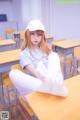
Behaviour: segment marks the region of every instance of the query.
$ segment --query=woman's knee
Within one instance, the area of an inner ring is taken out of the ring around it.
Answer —
[[[12,70],[9,72],[9,76],[11,80],[12,80],[15,85],[22,86],[24,88],[28,88],[33,90],[37,90],[42,84],[42,81],[34,77],[24,73],[18,70]]]
[[[21,71],[20,71],[16,69],[17,70],[12,70],[9,72],[9,76],[11,80],[15,78],[15,76],[19,76]]]

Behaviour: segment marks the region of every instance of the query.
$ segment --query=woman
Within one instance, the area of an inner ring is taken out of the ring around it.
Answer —
[[[40,20],[33,20],[31,21],[30,21],[26,29],[25,34],[25,38],[24,42],[22,46],[22,49],[20,57],[20,63],[23,69],[25,69],[27,72],[27,74],[24,73],[18,70],[14,70],[10,71],[9,75],[11,80],[12,80],[15,86],[21,94],[26,94],[28,90],[29,91],[36,91],[53,94],[54,95],[62,96],[66,97],[68,93],[68,92],[64,84],[63,78],[60,66],[60,60],[58,54],[54,52],[49,48],[48,48],[45,35],[45,29],[43,25]]]

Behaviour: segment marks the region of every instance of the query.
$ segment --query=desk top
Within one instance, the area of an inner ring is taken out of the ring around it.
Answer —
[[[16,42],[14,40],[10,39],[8,40],[0,40],[0,46],[4,46],[9,45],[16,44]]]
[[[34,112],[37,116],[39,119],[40,120],[79,120],[80,118],[80,75],[73,77],[66,80],[65,79],[65,83],[69,91],[69,94],[67,98],[59,97],[47,94],[39,93],[36,92],[31,94],[24,97],[24,99],[28,101],[29,105],[30,105]],[[25,107],[26,109],[26,106]]]
[[[2,52],[0,52],[0,65],[11,62],[19,60],[20,56],[20,49],[15,49],[17,50],[13,50]]]
[[[53,36],[50,35],[46,35],[46,39],[53,39]]]
[[[53,41],[52,43],[52,47],[57,46],[65,49],[68,48],[80,46],[80,39],[75,39],[77,40],[73,39],[66,39],[64,40],[59,40],[61,41],[57,40]]]

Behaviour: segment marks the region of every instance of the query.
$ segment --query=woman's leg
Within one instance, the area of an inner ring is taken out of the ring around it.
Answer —
[[[52,52],[49,56],[48,59],[48,75],[50,79],[50,81],[52,84],[51,89],[51,93],[55,95],[63,96],[67,96],[68,95],[68,91],[64,84],[64,82],[63,77],[61,69],[59,56],[55,53]]]
[[[63,77],[60,64],[60,60],[58,55],[55,53],[54,52],[50,53],[50,55],[48,57],[48,74],[49,78],[51,78],[54,83],[54,81],[59,82],[63,82]]]
[[[23,92],[23,94],[28,92],[29,90],[32,91],[37,91],[42,84],[42,81],[32,76],[26,74],[18,70],[11,70],[9,74],[9,76],[12,81],[14,85],[17,89],[20,94],[22,94]]]

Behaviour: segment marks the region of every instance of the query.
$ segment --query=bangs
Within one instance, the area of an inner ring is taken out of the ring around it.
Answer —
[[[36,32],[38,36],[42,36],[44,33],[44,31],[40,30],[36,30]],[[30,31],[30,35],[35,33],[34,32],[34,31]]]
[[[36,31],[38,35],[43,35],[44,32],[40,30],[38,30]]]
[[[41,42],[39,44],[40,49],[42,49],[42,51],[46,53],[48,56],[51,50],[50,49],[50,47],[49,49],[46,42],[46,38],[44,32],[45,31],[40,30],[36,30],[36,33],[41,36]],[[25,38],[23,42],[22,47],[21,47],[23,51],[26,47],[27,48],[32,49],[33,47],[33,45],[31,41],[31,34],[35,35],[34,34],[34,31],[30,31],[29,30],[25,31]]]

